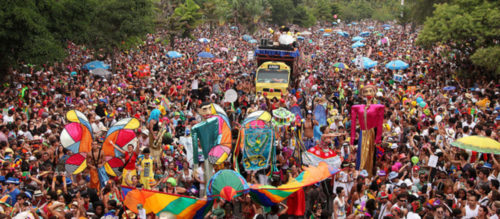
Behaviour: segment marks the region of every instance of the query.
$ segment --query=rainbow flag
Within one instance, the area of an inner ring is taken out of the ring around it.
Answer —
[[[276,187],[265,185],[259,185],[255,184],[250,186],[250,193],[252,200],[264,206],[271,206],[277,203],[281,202],[298,190],[302,188],[316,183],[322,181],[339,172],[340,170],[336,168],[330,167],[325,162],[321,162],[317,167],[306,167],[306,170],[299,174],[296,178],[292,179],[287,183],[283,185]]]
[[[138,213],[137,206],[138,204],[142,204],[147,213],[151,213],[158,214],[162,212],[169,212],[177,216],[177,218],[203,218],[206,213],[212,208],[213,201],[204,199],[198,199],[191,197],[160,192],[150,190],[138,189],[122,186],[122,195],[124,199],[123,204],[134,213]]]
[[[147,213],[153,213],[158,215],[162,212],[169,212],[177,216],[177,218],[203,218],[213,206],[214,196],[211,196],[206,199],[201,199],[180,195],[171,194],[150,190],[138,189],[122,186],[122,193],[124,205],[133,212],[138,213],[137,205],[142,204]],[[321,162],[317,167],[308,167],[301,173],[296,178],[292,179],[287,183],[278,187],[266,185],[250,185],[250,195],[254,201],[264,206],[271,206],[281,202],[300,189],[324,180],[341,171],[336,168],[329,167],[327,163]]]

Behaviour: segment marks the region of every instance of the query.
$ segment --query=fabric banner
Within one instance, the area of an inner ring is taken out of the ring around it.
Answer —
[[[271,146],[274,141],[274,134],[272,128],[251,128],[249,129],[245,129],[244,138],[243,157],[242,161],[244,165],[245,170],[250,171],[255,170],[266,169],[269,165],[269,161],[271,157],[273,147]]]
[[[340,158],[333,150],[329,149],[325,150],[319,147],[320,146],[316,146],[311,148],[307,151],[303,152],[302,156],[303,162],[304,164],[312,166],[316,166],[321,162],[326,162],[330,167],[339,168],[342,162]]]
[[[191,137],[187,137],[181,136],[179,139],[179,144],[183,145],[186,152],[187,160],[190,166],[193,166],[193,148],[192,141]]]

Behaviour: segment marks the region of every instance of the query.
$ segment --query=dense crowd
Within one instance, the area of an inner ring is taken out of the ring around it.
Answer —
[[[477,135],[499,140],[499,83],[479,74],[472,79],[464,80],[457,76],[459,69],[476,73],[475,68],[455,59],[466,54],[458,54],[447,45],[440,45],[428,50],[418,47],[415,43],[418,33],[397,25],[385,29],[380,23],[367,21],[357,24],[324,25],[306,29],[291,27],[292,32],[305,38],[297,41],[303,59],[296,82],[281,99],[267,100],[256,94],[254,80],[257,65],[254,57],[248,55],[258,46],[241,39],[245,32],[223,25],[210,31],[206,26],[194,31],[195,39],[175,39],[173,43],[162,44],[165,32],[149,35],[142,46],[116,54],[116,72],[109,77],[97,77],[82,69],[84,63],[103,58],[84,46],[68,43],[68,56],[63,62],[45,66],[41,71],[30,65],[15,71],[1,90],[0,141],[1,174],[0,218],[98,218],[105,217],[136,218],[156,217],[140,213],[136,214],[124,208],[121,195],[121,185],[201,198],[205,195],[204,166],[195,167],[187,158],[180,139],[190,135],[190,128],[202,120],[197,110],[202,103],[211,102],[221,104],[230,118],[235,143],[240,125],[249,112],[298,105],[305,116],[303,123],[303,140],[315,139],[313,129],[317,123],[312,113],[316,104],[324,104],[328,111],[328,126],[322,128],[323,134],[338,133],[333,137],[312,140],[310,146],[322,143],[328,144],[342,159],[341,171],[330,179],[303,189],[304,197],[299,208],[288,208],[286,201],[269,209],[254,204],[248,195],[213,209],[207,218],[435,218],[498,218],[500,207],[498,156],[459,149],[450,145],[455,140],[465,136]],[[61,145],[59,137],[64,125],[66,112],[74,109],[81,111],[89,118],[94,136],[93,148],[99,148],[109,127],[121,118],[134,117],[140,120],[141,126],[138,131],[138,147],[123,148],[125,168],[121,177],[113,177],[100,189],[92,188],[88,169],[75,176],[65,171],[65,162],[72,153]],[[367,85],[376,87],[376,101],[385,106],[382,142],[377,152],[376,175],[354,168],[357,147],[350,144],[351,106],[365,103],[359,91]],[[290,152],[291,133],[286,133],[277,149],[278,178],[266,179],[265,174],[241,172],[249,183],[283,184],[300,173],[302,166]],[[366,30],[373,25],[372,34],[364,40],[365,46],[351,49],[351,38],[336,34],[337,28],[354,36]],[[161,121],[148,121],[151,111],[159,106],[157,99],[165,95],[171,104]],[[366,56],[379,63],[371,69],[358,68],[352,60],[359,56]],[[408,69],[396,71],[385,68],[385,63],[398,59],[409,63]],[[222,101],[227,89],[237,90],[238,98],[232,105]],[[273,38],[267,27],[262,27],[252,36],[256,39]],[[161,160],[151,160],[151,154],[159,141],[162,149]],[[138,65],[150,65],[151,75],[137,75]],[[184,57],[173,59],[165,55],[170,50],[181,52]],[[199,58],[198,52],[211,52],[215,59]],[[427,104],[422,108],[415,100],[420,96]],[[335,67],[337,62],[346,64],[349,68]],[[329,37],[323,31],[328,28],[334,29]],[[211,42],[199,42],[197,38],[207,38]],[[402,80],[395,80],[394,74],[403,76]],[[306,30],[313,34],[302,35]]]

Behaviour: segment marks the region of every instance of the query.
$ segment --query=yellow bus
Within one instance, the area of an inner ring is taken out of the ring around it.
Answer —
[[[256,75],[256,92],[262,94],[267,93],[267,98],[271,99],[275,97],[278,99],[281,99],[281,94],[285,95],[289,92],[287,90],[289,85],[291,72],[291,68],[283,62],[275,62],[269,61],[261,64],[257,70]]]

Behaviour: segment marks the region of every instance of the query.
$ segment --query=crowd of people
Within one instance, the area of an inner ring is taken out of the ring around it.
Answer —
[[[103,58],[83,46],[68,43],[68,56],[63,62],[45,66],[40,70],[30,65],[14,71],[1,90],[0,147],[1,168],[0,173],[0,218],[97,218],[108,217],[131,218],[152,218],[156,216],[131,212],[122,205],[121,186],[139,188],[203,198],[206,184],[203,164],[196,168],[188,159],[180,138],[190,136],[190,128],[202,120],[197,109],[205,102],[218,103],[227,111],[233,130],[233,143],[237,138],[238,128],[248,113],[258,110],[271,111],[280,107],[289,108],[297,104],[305,116],[303,125],[305,140],[314,139],[313,128],[317,123],[312,112],[316,104],[324,104],[328,111],[328,125],[321,130],[326,134],[337,133],[331,137],[312,140],[310,147],[324,142],[342,158],[341,172],[322,182],[303,188],[303,204],[290,209],[288,200],[269,209],[254,204],[248,194],[212,210],[207,217],[214,218],[435,218],[497,218],[500,211],[499,177],[500,165],[495,154],[480,153],[451,146],[451,142],[466,136],[477,135],[499,140],[500,83],[480,74],[466,80],[456,75],[459,70],[476,72],[475,68],[455,59],[460,56],[446,44],[427,50],[414,44],[419,33],[398,25],[384,28],[381,23],[366,21],[357,24],[319,25],[309,29],[289,27],[304,40],[296,40],[302,56],[298,76],[288,92],[279,99],[268,100],[255,93],[255,72],[258,67],[254,57],[248,55],[259,45],[243,41],[244,28],[221,26],[209,31],[207,26],[194,30],[195,40],[176,38],[173,43],[162,44],[166,31],[148,35],[146,41],[138,47],[116,54],[115,73],[108,77],[94,76],[82,68],[85,63]],[[66,172],[65,163],[70,154],[61,144],[59,138],[66,122],[65,115],[70,110],[77,110],[88,116],[94,137],[93,148],[99,148],[109,127],[121,118],[134,117],[140,121],[137,147],[123,148],[125,167],[122,176],[110,178],[103,188],[92,188],[88,169],[76,175]],[[359,91],[365,86],[376,86],[375,101],[385,106],[382,141],[378,147],[374,174],[355,169],[357,144],[350,144],[351,118],[351,106],[366,103]],[[250,183],[283,184],[300,173],[302,166],[290,151],[292,134],[286,133],[282,138],[281,145],[276,145],[278,170],[277,179],[263,180],[259,173],[241,171]],[[170,105],[161,121],[147,122],[152,109],[158,108],[160,96],[168,97]],[[365,46],[353,49],[351,38],[336,34],[337,29],[355,36],[370,26],[374,27],[364,41]],[[379,63],[374,68],[366,69],[355,65],[352,60],[359,56],[365,56]],[[407,62],[410,67],[400,71],[385,69],[385,63],[397,59]],[[238,98],[232,105],[223,101],[227,89],[237,90]],[[267,27],[262,27],[252,36],[256,39],[273,38]],[[154,160],[150,156],[159,140],[162,150],[160,160]],[[146,75],[136,74],[139,65],[149,65],[151,73]],[[165,53],[172,50],[182,53],[182,58],[168,58]],[[197,57],[198,52],[211,52],[215,59]],[[426,103],[423,108],[416,101],[419,96]],[[334,29],[330,36],[321,31],[328,28]],[[210,42],[199,42],[197,38],[208,38]],[[335,63],[343,63],[348,67],[335,67]],[[403,80],[395,80],[393,75],[401,75]],[[166,136],[159,134],[164,129]],[[307,31],[312,34],[299,35]]]

